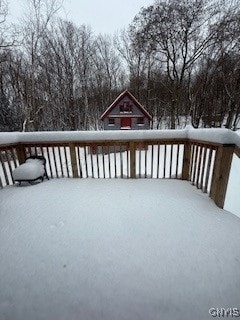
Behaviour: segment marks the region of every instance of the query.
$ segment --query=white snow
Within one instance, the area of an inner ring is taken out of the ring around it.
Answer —
[[[220,128],[216,128],[198,129],[194,129],[191,127],[189,127],[188,132],[188,138],[197,140],[206,141],[224,144],[240,144],[240,137],[234,132],[232,130]]]
[[[240,219],[240,199],[239,195],[240,187],[240,158],[239,158],[235,155],[233,155],[232,163],[230,173],[225,201],[224,208],[225,209],[233,213],[239,217]]]
[[[195,129],[188,125],[185,129],[177,130],[117,130],[95,131],[66,131],[26,132],[22,132],[0,133],[0,144],[23,142],[50,142],[77,141],[81,142],[88,141],[101,141],[120,140],[124,141],[129,140],[174,139],[186,139],[186,138],[226,144],[237,144],[240,148],[240,138],[239,134],[230,130],[221,128],[201,129]]]
[[[26,180],[33,180],[38,178],[44,175],[44,167],[43,162],[37,159],[29,159],[24,163],[22,164],[13,171],[13,178],[15,181]]]
[[[193,187],[187,182],[172,180],[140,179],[135,180],[125,179],[59,179],[55,179],[31,186],[13,186],[4,188],[0,193],[0,319],[23,320],[80,320],[116,320],[120,319],[143,320],[161,319],[188,320],[212,319],[208,312],[210,307],[239,307],[240,267],[240,219],[226,211],[217,208],[207,195]]]
[[[0,132],[0,144],[1,144],[18,143],[20,139],[19,138],[19,134],[21,133],[17,132]]]
[[[0,144],[12,143],[21,142],[54,142],[77,141],[81,142],[88,141],[103,141],[120,140],[124,141],[129,140],[160,139],[171,139],[176,138],[183,139],[187,138],[187,130],[122,130],[106,130],[104,131],[63,131],[33,132],[25,132],[11,133],[9,136],[8,133],[0,134]]]

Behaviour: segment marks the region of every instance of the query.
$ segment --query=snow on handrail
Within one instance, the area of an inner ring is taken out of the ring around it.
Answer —
[[[184,129],[178,130],[133,130],[123,131],[119,130],[105,131],[53,131],[31,132],[0,132],[0,145],[6,144],[38,142],[64,142],[71,141],[75,142],[104,141],[115,141],[122,140],[120,141],[137,140],[153,140],[157,139],[164,140],[177,139],[179,140],[184,139],[199,140],[213,143],[228,144],[235,144],[240,148],[240,136],[238,132],[234,132],[228,129],[215,128],[207,129],[195,129],[189,126]]]
[[[233,131],[228,129],[218,128],[195,129],[194,129],[192,127],[188,129],[187,138],[193,140],[198,140],[215,143],[226,144],[234,144],[238,146],[240,146],[240,137],[237,133]]]
[[[0,144],[12,143],[16,143],[21,142],[21,143],[34,142],[64,142],[71,141],[75,142],[104,141],[119,141],[138,140],[161,139],[187,139],[187,130],[166,130],[162,131],[158,130],[114,130],[108,131],[65,131],[27,132],[5,133],[0,133]]]

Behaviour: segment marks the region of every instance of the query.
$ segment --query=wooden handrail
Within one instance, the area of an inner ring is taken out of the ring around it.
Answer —
[[[232,144],[224,144],[186,138],[182,138],[160,139],[118,139],[108,141],[99,139],[88,141],[53,141],[55,142],[44,141],[34,142],[30,141],[15,143],[4,144],[0,145],[0,176],[2,174],[1,185],[9,185],[13,183],[12,172],[16,166],[24,162],[27,156],[38,153],[44,155],[47,159],[48,172],[50,177],[59,177],[64,176],[77,178],[90,177],[97,177],[110,178],[115,177],[140,178],[173,178],[187,180],[204,192],[209,192],[210,196],[219,207],[223,207],[225,198],[233,152],[240,158],[240,148]]]

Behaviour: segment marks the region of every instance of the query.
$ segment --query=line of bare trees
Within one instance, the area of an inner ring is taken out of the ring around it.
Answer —
[[[154,117],[153,128],[177,128],[191,122],[194,127],[225,127],[236,130],[240,125],[240,1],[174,0],[157,1],[152,5],[141,10],[127,29],[117,36],[94,35],[89,27],[84,25],[76,26],[72,22],[60,19],[56,16],[61,3],[57,0],[28,0],[29,10],[21,26],[13,30],[6,24],[7,6],[1,0],[0,5],[0,131],[75,130],[101,129],[100,115],[123,89],[129,89]]]

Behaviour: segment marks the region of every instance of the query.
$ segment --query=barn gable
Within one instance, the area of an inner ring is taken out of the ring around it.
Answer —
[[[146,117],[150,120],[152,120],[151,116],[147,111],[137,100],[128,90],[126,90],[118,96],[115,100],[106,110],[101,116],[101,120],[104,120],[104,118],[110,115],[116,115],[123,116],[127,114],[133,113],[132,117],[133,116],[139,116],[141,115]]]
[[[150,122],[152,119],[151,115],[146,110],[129,91],[126,90],[118,96],[115,100],[106,110],[101,116],[101,120],[103,121],[105,130],[127,130],[131,129],[135,130],[150,129]]]

